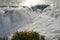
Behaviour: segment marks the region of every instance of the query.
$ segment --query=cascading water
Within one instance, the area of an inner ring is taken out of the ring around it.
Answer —
[[[43,10],[39,9],[35,8],[37,9],[33,8],[36,10],[31,10],[33,9],[25,6],[18,7],[16,8],[10,7],[6,7],[0,8],[0,37],[7,36],[9,36],[16,31],[26,31],[24,30],[28,31],[32,31],[31,30],[39,32],[41,35],[45,35],[45,40],[58,40],[58,37],[60,37],[60,9],[56,7],[55,6],[57,5],[53,4],[55,5],[49,6]],[[53,1],[52,0],[52,2],[53,2]],[[53,7],[54,6],[54,9]]]
[[[5,36],[10,34],[11,32],[16,31],[17,31],[17,29],[26,25],[27,24],[32,23],[32,19],[34,18],[34,14],[31,14],[31,10],[30,12],[28,8],[23,8],[22,6],[19,10],[19,8],[14,9],[16,8],[12,9],[14,8],[5,8],[4,10],[4,8],[0,10],[0,29],[1,27],[0,32],[0,36]],[[31,18],[31,16],[32,16],[32,17]]]

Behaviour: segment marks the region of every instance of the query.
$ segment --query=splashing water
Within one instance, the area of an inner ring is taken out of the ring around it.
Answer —
[[[60,35],[60,9],[55,7],[53,9],[53,5],[49,6],[46,8],[41,12],[41,10],[39,9],[34,10],[36,11],[31,10],[33,9],[28,7],[22,7],[24,6],[15,8],[10,7],[6,7],[0,8],[0,34],[1,38],[3,36],[9,36],[13,33],[17,31],[26,31],[24,30],[28,31],[32,31],[31,30],[39,32],[41,35],[45,35],[45,37],[46,35],[45,40],[58,40],[58,38]]]

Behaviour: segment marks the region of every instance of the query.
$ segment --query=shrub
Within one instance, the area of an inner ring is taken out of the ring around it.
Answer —
[[[23,32],[15,32],[12,37],[11,40],[39,40],[43,40],[44,38],[44,36],[39,36],[39,34],[40,33],[36,32],[31,31],[33,32],[29,31],[30,32],[23,31],[25,32],[21,31]],[[43,39],[42,39],[42,38],[43,38]]]

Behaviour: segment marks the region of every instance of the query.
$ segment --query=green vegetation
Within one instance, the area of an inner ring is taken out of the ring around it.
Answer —
[[[23,32],[15,32],[12,37],[11,40],[44,40],[44,36],[39,35],[39,33],[38,32],[28,31],[30,32],[23,31],[25,32],[21,31]]]

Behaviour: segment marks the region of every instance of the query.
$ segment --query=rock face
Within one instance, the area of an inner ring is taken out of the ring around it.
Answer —
[[[38,10],[37,9],[43,10],[49,6],[50,5],[45,5],[41,4],[43,5],[37,5],[30,7],[34,10]]]

